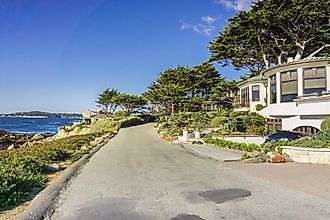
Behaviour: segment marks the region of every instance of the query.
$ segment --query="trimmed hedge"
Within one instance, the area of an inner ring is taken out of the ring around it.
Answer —
[[[255,151],[259,151],[259,153],[262,149],[259,145],[255,144],[249,144],[236,142],[224,140],[222,139],[206,139],[204,143],[213,144],[220,147],[226,148],[233,149],[250,152]]]

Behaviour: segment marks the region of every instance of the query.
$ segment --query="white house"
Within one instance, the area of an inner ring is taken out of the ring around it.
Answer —
[[[267,93],[266,89],[267,81],[267,77],[266,77],[262,75],[258,75],[250,78],[238,84],[239,92],[240,96],[236,103],[234,103],[234,111],[246,111],[255,112],[257,111],[256,106],[259,105],[266,106],[267,102]]]
[[[316,133],[320,128],[321,123],[325,118],[330,117],[330,58],[308,58],[295,62],[291,62],[268,69],[263,74],[268,78],[267,87],[267,107],[260,111],[259,113],[269,119],[268,123],[271,130],[288,130],[311,134]]]

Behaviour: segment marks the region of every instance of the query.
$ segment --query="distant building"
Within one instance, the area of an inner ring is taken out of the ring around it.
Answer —
[[[94,122],[102,118],[106,118],[107,116],[104,114],[94,111],[87,111],[82,114],[83,116],[83,122],[85,125],[89,125]]]

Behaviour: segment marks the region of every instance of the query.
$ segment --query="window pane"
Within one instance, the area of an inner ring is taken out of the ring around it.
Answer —
[[[326,86],[326,82],[325,78],[321,78],[317,79],[306,79],[304,85],[305,85],[305,89],[316,88],[325,88]]]
[[[282,82],[281,87],[282,95],[291,94],[299,93],[298,92],[298,82],[296,81],[290,81],[288,82]]]
[[[257,86],[252,86],[252,101],[260,101],[260,91],[259,93],[260,89],[260,86],[259,85]]]

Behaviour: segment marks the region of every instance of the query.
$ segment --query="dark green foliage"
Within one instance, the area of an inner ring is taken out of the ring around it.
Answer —
[[[193,141],[192,144],[201,145],[203,145],[203,142],[201,141]]]
[[[224,140],[222,139],[206,139],[204,143],[213,144],[220,147],[232,149],[244,151],[250,152],[257,151],[261,152],[261,148],[259,145],[255,144],[249,144],[236,142]]]
[[[129,116],[129,113],[127,111],[121,110],[122,111],[117,111],[114,113],[114,117],[124,117]]]
[[[265,106],[261,104],[257,104],[256,107],[256,111],[260,111],[266,107],[267,106]]]
[[[220,128],[219,133],[226,132],[234,134],[235,133],[239,132],[243,134],[245,134],[264,135],[266,131],[265,124],[266,126],[266,121],[264,117],[256,113],[240,112],[236,112],[228,110],[223,110],[216,114],[220,117],[215,117],[211,123],[211,126],[215,128]]]
[[[209,63],[203,63],[192,68],[184,67],[178,67],[173,69],[169,69],[160,74],[158,79],[154,83],[150,85],[148,91],[142,95],[152,104],[159,106],[169,114],[176,114],[182,112],[197,112],[202,110],[201,108],[202,102],[212,100],[221,102],[228,99],[221,97],[228,95],[231,87],[222,86],[225,80],[220,75],[215,67]]]
[[[229,121],[227,117],[218,117],[214,118],[211,122],[211,127],[214,128],[220,128],[220,126],[223,126],[229,122]]]
[[[140,109],[147,104],[147,101],[141,96],[132,95],[128,94],[118,94],[112,98],[112,102],[116,104],[122,108],[123,110],[128,112],[128,114],[134,113],[132,112]]]
[[[231,64],[238,69],[247,68],[255,74],[259,73],[262,69],[267,68],[275,64],[282,64],[286,57],[294,57],[295,62],[307,56],[318,54],[316,52],[323,52],[318,49],[326,48],[325,53],[329,54],[329,19],[330,1],[326,0],[303,0],[299,1],[287,0],[282,1],[266,0],[254,2],[250,10],[238,12],[235,17],[228,20],[229,24],[210,45],[211,56],[209,60],[218,62],[224,65]]]
[[[113,98],[118,94],[118,91],[114,89],[106,89],[101,93],[96,101],[99,107],[103,108],[103,110],[104,112],[112,114],[115,110],[117,106],[117,104],[113,102]]]
[[[290,141],[286,141],[270,142],[262,145],[262,146],[265,150],[266,151],[274,151],[276,147],[285,146],[303,147],[314,148],[330,148],[330,130],[326,130],[328,131],[322,131],[318,132],[315,136],[311,137],[304,137],[296,140]]]
[[[321,126],[321,130],[324,131],[330,130],[330,117],[328,118],[327,118],[322,122]]]

